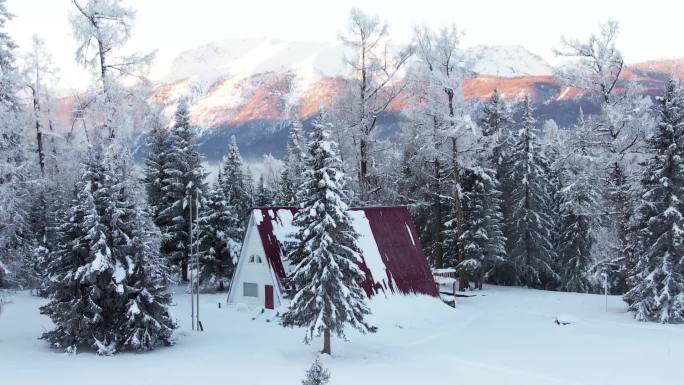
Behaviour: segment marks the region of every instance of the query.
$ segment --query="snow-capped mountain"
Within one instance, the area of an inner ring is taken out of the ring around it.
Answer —
[[[552,67],[539,56],[533,53],[521,46],[516,45],[514,46],[479,46],[469,49],[467,53],[474,65],[473,71],[481,75],[488,75],[507,78],[526,76],[552,76]]]
[[[173,62],[168,74],[158,81],[151,99],[166,106],[166,115],[172,117],[177,101],[182,97],[189,98],[192,123],[202,132],[201,139],[203,151],[209,159],[221,158],[231,135],[235,134],[247,157],[258,158],[263,153],[271,153],[277,156],[283,151],[287,133],[281,123],[286,118],[297,117],[305,121],[311,118],[321,105],[327,104],[337,96],[345,85],[348,70],[344,65],[344,48],[340,43],[312,42],[287,42],[282,40],[265,38],[248,38],[212,43],[181,53]],[[553,68],[539,56],[520,46],[478,46],[466,50],[466,56],[476,75],[464,82],[463,91],[467,99],[486,100],[495,89],[499,89],[503,97],[512,100],[520,100],[527,94],[535,100],[539,120],[553,118],[560,124],[569,124],[573,122],[579,109],[577,97],[582,95],[579,90],[564,87],[552,76]],[[651,62],[629,66],[623,73],[625,79],[638,79],[648,93],[657,94],[671,73],[679,72],[681,76],[682,61],[670,60]],[[401,111],[406,105],[400,100],[389,106],[389,115]],[[582,101],[585,112],[591,111],[591,106]]]
[[[203,129],[241,124],[249,121],[280,119],[287,115],[294,115],[304,118],[311,116],[319,106],[332,98],[342,85],[347,71],[344,65],[344,48],[340,43],[310,42],[288,42],[276,39],[261,38],[227,40],[217,43],[211,43],[182,53],[176,57],[168,74],[162,78],[152,98],[169,105],[169,116],[176,101],[181,97],[188,97],[192,103],[191,114],[194,124]],[[467,51],[466,55],[478,74],[499,79],[510,79],[525,76],[550,76],[551,68],[543,59],[520,46],[478,46]],[[488,81],[482,86],[470,87],[471,97],[479,98],[488,96],[495,87]],[[391,106],[398,110],[402,106]]]
[[[169,72],[163,80],[172,81],[181,79],[203,77],[209,74],[213,76],[236,75],[246,76],[259,73],[295,71],[312,75],[328,77],[338,76],[342,74],[343,66],[342,58],[343,52],[341,45],[333,43],[325,43],[308,41],[288,42],[279,39],[263,38],[248,38],[246,39],[234,39],[210,43],[194,49],[183,52],[174,59]]]
[[[183,52],[174,59],[169,72],[162,80],[166,82],[188,78],[199,78],[208,76],[247,75],[268,72],[285,72],[292,71],[312,76],[331,77],[346,75],[343,63],[344,47],[339,43],[305,41],[289,42],[277,39],[264,38],[228,39],[221,42],[213,42],[197,48]],[[506,77],[529,76],[544,76],[552,74],[552,68],[541,57],[520,46],[477,46],[466,50],[466,55],[474,67],[474,71],[479,74]]]

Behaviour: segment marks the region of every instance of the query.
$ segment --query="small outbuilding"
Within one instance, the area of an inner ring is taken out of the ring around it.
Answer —
[[[416,294],[438,296],[438,290],[423,252],[419,238],[408,211],[405,207],[369,207],[350,209],[349,213],[355,230],[359,235],[358,243],[363,255],[358,264],[367,277],[360,285],[369,298],[375,295]],[[288,278],[294,269],[286,257],[287,251],[296,244],[295,234],[297,229],[292,223],[296,208],[290,207],[253,208],[249,221],[228,297],[228,304],[244,304],[251,308],[275,309],[283,305],[287,292],[291,289]]]

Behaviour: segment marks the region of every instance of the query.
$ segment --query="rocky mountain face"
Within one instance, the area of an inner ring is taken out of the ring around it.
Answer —
[[[231,135],[235,135],[246,159],[257,160],[266,152],[280,158],[284,150],[288,128],[281,123],[287,117],[297,117],[307,123],[322,104],[327,104],[345,86],[344,48],[336,43],[302,42],[287,42],[275,39],[253,38],[212,43],[180,54],[174,61],[169,72],[155,87],[150,99],[165,105],[167,115],[172,116],[177,102],[181,97],[189,98],[191,119],[200,132],[201,149],[209,161],[218,161],[223,155]],[[585,112],[591,112],[592,106],[579,90],[563,87],[553,76],[553,68],[541,58],[521,46],[477,46],[465,52],[476,74],[463,85],[463,92],[468,99],[486,100],[497,87],[505,98],[516,102],[527,94],[535,100],[539,121],[552,118],[562,125],[573,123],[581,105]],[[623,75],[624,80],[638,79],[648,94],[658,94],[671,74],[684,75],[680,66],[684,61],[670,60],[647,62],[629,66]],[[397,123],[405,104],[400,98],[389,109],[383,120],[386,136],[396,132]]]

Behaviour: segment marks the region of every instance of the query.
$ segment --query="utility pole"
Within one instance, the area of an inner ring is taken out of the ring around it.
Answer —
[[[192,330],[195,330],[195,310],[194,287],[194,282],[193,271],[192,267],[190,263],[190,259],[192,254],[193,233],[192,220],[192,197],[191,194],[188,198],[189,210],[189,240],[187,262],[188,267],[190,271],[190,285],[191,307],[191,326]]]
[[[200,320],[199,315],[199,311],[200,307],[199,302],[200,291],[199,287],[200,281],[200,275],[199,254],[198,249],[199,248],[195,247],[195,267],[197,268],[196,281],[197,294],[196,295],[196,313],[197,331],[203,331],[203,326]],[[196,213],[195,217],[197,221],[199,217],[199,190],[196,190],[196,196],[195,207]]]

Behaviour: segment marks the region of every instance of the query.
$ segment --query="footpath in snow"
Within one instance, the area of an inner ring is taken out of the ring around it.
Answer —
[[[456,310],[432,298],[412,296],[374,299],[372,321],[380,328],[377,334],[363,336],[350,332],[350,342],[333,340],[333,357],[322,360],[332,373],[331,385],[382,384],[403,385],[461,383],[523,385],[562,384],[607,385],[682,384],[684,379],[684,326],[634,322],[619,297],[609,297],[607,313],[603,296],[549,292],[519,288],[487,287],[473,298],[460,298]],[[0,385],[43,384],[156,385],[299,384],[320,346],[320,340],[309,346],[302,344],[303,330],[283,328],[261,316],[252,321],[253,314],[225,307],[225,294],[202,295],[201,311],[205,331],[201,333],[190,331],[189,295],[183,294],[183,288],[176,288],[174,314],[180,323],[175,346],[140,354],[124,353],[111,357],[101,357],[86,352],[71,356],[50,349],[45,341],[37,339],[52,323],[37,310],[46,300],[30,296],[27,292],[5,295],[9,302],[0,318]]]

